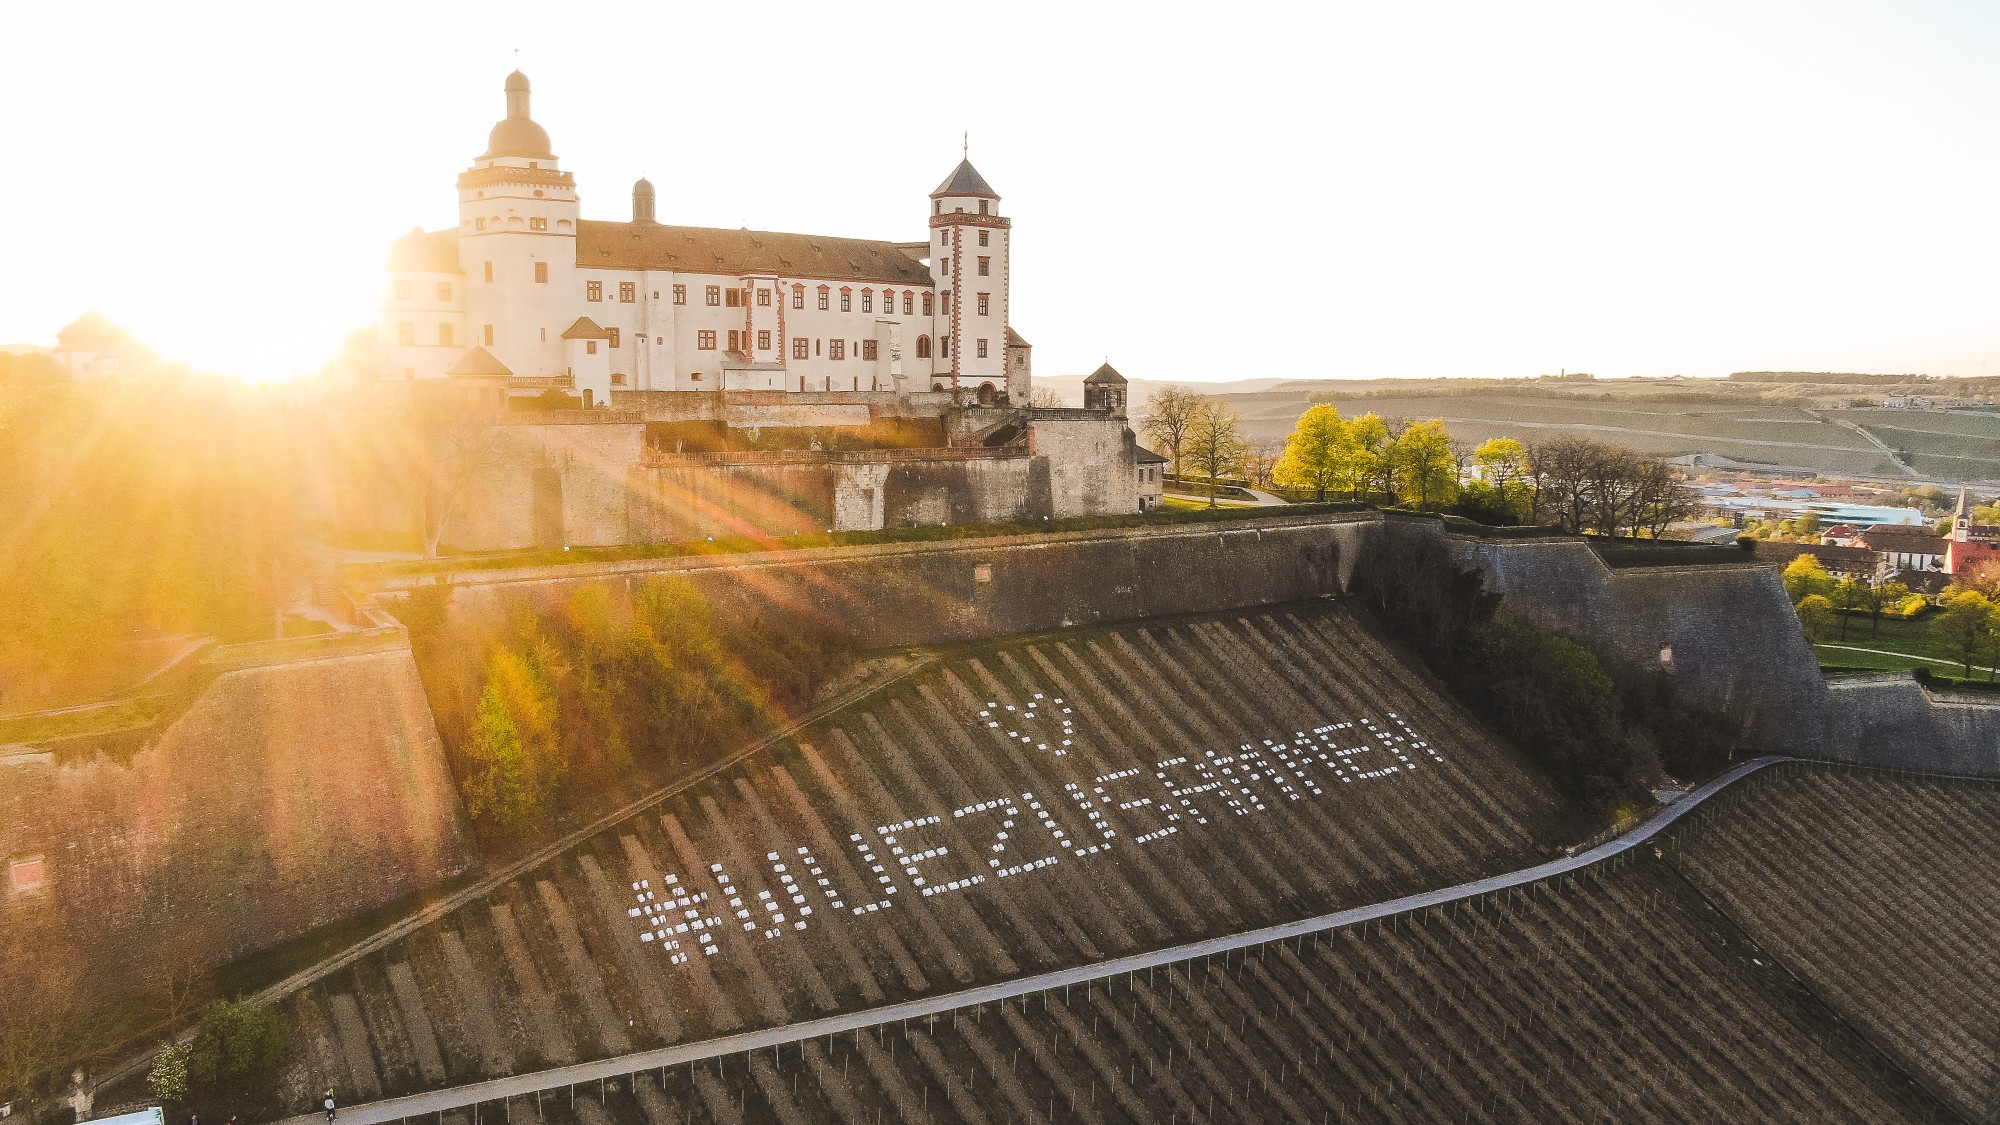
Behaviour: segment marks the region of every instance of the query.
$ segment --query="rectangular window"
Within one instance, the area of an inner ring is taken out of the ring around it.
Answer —
[[[396,329],[397,345],[408,346],[414,344],[414,325],[410,322],[398,322]]]
[[[475,219],[475,229],[478,231],[484,231],[486,228],[486,219],[483,217]]]
[[[716,350],[716,332],[712,330],[699,330],[697,344],[698,350]]]
[[[539,284],[545,284],[548,280],[548,262],[536,262],[534,265],[534,281]]]
[[[733,308],[741,306],[742,297],[741,293],[738,289],[731,287],[726,293],[726,306]]]
[[[977,310],[979,315],[984,316],[989,315],[990,311],[990,294],[986,293],[979,293],[977,296]]]
[[[609,346],[615,349],[621,346],[621,330],[615,327],[607,329],[609,340]]]
[[[597,354],[598,348],[598,341],[594,340],[586,340],[586,353],[592,355]]]
[[[866,360],[876,360],[878,356],[878,341],[870,339],[861,342],[861,359]]]
[[[985,230],[980,230],[978,236],[978,244],[983,247],[989,245],[989,232]]]
[[[950,353],[950,336],[941,334],[939,338],[939,353],[940,357],[949,357]]]
[[[676,284],[672,286],[672,303],[676,305],[685,305],[686,301],[686,286],[683,284]]]
[[[721,287],[713,285],[705,287],[705,302],[707,306],[713,307],[721,305]]]
[[[794,286],[792,306],[794,310],[803,310],[804,306],[804,291],[802,286]]]
[[[768,289],[761,288],[757,290],[757,305],[760,307],[770,307],[772,303],[771,298],[771,291]]]
[[[603,295],[603,285],[601,281],[589,281],[586,285],[586,300],[592,302],[601,302]]]
[[[441,302],[450,302],[452,299],[452,286],[450,282],[438,282],[436,286],[437,300]]]
[[[845,356],[845,340],[839,339],[834,339],[828,342],[828,359],[833,360],[843,360]]]
[[[493,263],[490,260],[483,263],[483,273],[485,282],[491,283],[494,279]]]
[[[625,303],[634,303],[636,299],[636,282],[620,282],[620,302]]]
[[[852,292],[844,288],[840,294],[840,311],[845,312],[852,312]]]
[[[873,297],[872,290],[863,289],[861,296],[861,311],[864,313],[872,312],[873,304]]]
[[[547,231],[547,219],[543,217],[529,217],[529,229],[532,231]]]
[[[976,342],[976,354],[977,358],[987,358],[989,353],[989,341],[985,338],[979,338]]]
[[[408,301],[412,299],[413,293],[413,283],[406,280],[394,282],[394,299],[398,301]]]
[[[825,287],[820,287],[818,294],[818,299],[817,308],[820,310],[829,310],[830,294],[829,289]]]
[[[760,351],[766,351],[771,350],[772,344],[772,335],[770,331],[766,330],[758,330],[757,335],[757,349]]]
[[[484,346],[490,347],[494,345],[494,326],[490,324],[483,325],[483,342]]]
[[[625,386],[627,382],[627,376],[621,373],[614,373],[611,377],[611,384],[614,386]]]
[[[906,290],[903,296],[903,314],[907,316],[913,315],[913,294]]]
[[[938,236],[939,245],[942,247],[947,245],[948,237],[948,232],[941,229]]]
[[[978,269],[977,271],[980,276],[986,276],[990,275],[990,266],[991,258],[987,256],[980,256],[978,259]]]
[[[733,352],[741,350],[740,345],[740,334],[738,330],[729,330],[727,334],[727,349]]]
[[[927,292],[923,296],[923,315],[929,317],[934,315],[934,299],[933,294]]]
[[[439,346],[450,347],[454,345],[454,330],[452,324],[443,323],[439,325]]]
[[[810,359],[810,347],[808,339],[804,337],[794,337],[792,344],[792,354],[794,359]]]

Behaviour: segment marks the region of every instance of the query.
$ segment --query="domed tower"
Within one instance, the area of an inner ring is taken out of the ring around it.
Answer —
[[[525,75],[516,70],[505,81],[507,115],[491,129],[487,149],[459,179],[460,219],[458,247],[464,280],[466,345],[484,347],[518,376],[560,375],[565,365],[562,331],[575,317],[563,315],[579,301],[575,249],[578,205],[573,176],[560,170],[546,131],[530,115],[530,83]]]
[[[1007,390],[1006,358],[1009,299],[1011,221],[998,213],[999,196],[968,160],[963,160],[931,195],[932,213],[930,217],[932,274],[941,298],[931,333],[941,344],[934,352],[934,372],[949,371],[951,385],[978,388],[989,383],[994,391]]]
[[[632,222],[637,223],[656,223],[655,208],[656,199],[654,187],[649,180],[643,177],[634,184],[632,198]]]

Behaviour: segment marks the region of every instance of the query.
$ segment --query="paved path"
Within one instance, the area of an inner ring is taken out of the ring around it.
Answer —
[[[1965,668],[1963,662],[1914,655],[1909,653],[1863,647],[1838,643],[1821,642],[1815,644],[1815,648],[1823,648],[1858,652],[1888,656],[1940,665],[1953,668]],[[1993,670],[1975,663],[1972,667],[1974,672],[1987,672]]]
[[[340,1109],[342,1125],[373,1125],[432,1115],[548,1090],[769,1048],[815,1037],[853,1031],[883,1023],[944,1014],[954,1010],[1343,927],[1524,885],[1586,867],[1641,845],[1731,783],[1769,765],[1793,759],[1773,756],[1756,759],[1725,773],[1674,803],[1628,834],[1577,855],[1472,882],[1292,922],[936,996],[706,1040],[638,1052],[457,1087],[376,1101]],[[315,1125],[321,1115],[311,1114],[283,1120],[279,1125]]]

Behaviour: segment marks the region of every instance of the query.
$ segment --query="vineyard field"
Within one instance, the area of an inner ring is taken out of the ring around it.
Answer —
[[[2000,788],[1990,783],[1855,773],[1792,765],[1752,778],[1676,831],[1672,860],[1696,886],[1848,1020],[1972,1121],[2000,1121],[2000,1023],[1992,998],[2000,994],[2000,843]]]
[[[352,1102],[431,1089],[925,996],[1360,905],[1525,866],[1551,855],[1559,808],[1552,791],[1364,629],[1339,602],[1318,602],[1263,611],[1079,630],[965,648],[657,806],[283,999],[294,1051],[272,1093],[273,1109],[297,1105],[330,1080]],[[939,1043],[956,1067],[975,1045]]]

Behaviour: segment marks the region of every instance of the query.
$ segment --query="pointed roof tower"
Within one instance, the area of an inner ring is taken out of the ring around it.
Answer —
[[[997,200],[999,196],[967,159],[963,159],[931,195],[933,199],[946,196],[962,196],[983,197]]]

